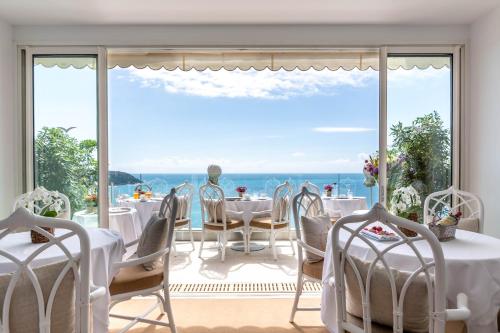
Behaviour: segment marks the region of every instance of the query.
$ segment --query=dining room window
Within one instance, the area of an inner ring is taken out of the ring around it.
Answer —
[[[452,185],[452,164],[453,140],[452,136],[453,112],[453,63],[451,54],[420,55],[416,54],[389,54],[387,60],[388,69],[387,76],[387,206],[395,214],[412,219],[423,220],[422,208],[426,197],[431,193],[446,189]]]

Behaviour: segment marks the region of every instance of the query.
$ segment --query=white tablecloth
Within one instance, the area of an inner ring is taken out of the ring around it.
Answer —
[[[121,261],[125,250],[122,238],[115,232],[104,229],[93,228],[88,230],[91,248],[90,266],[91,269],[90,276],[94,284],[98,286],[103,286],[107,288],[111,282],[113,277],[117,272],[112,271],[111,267],[111,263],[117,261]],[[20,232],[22,233],[11,234],[0,241],[0,247],[20,259],[24,259],[35,250],[34,249],[41,246],[40,244],[31,244],[30,232]],[[95,301],[92,305],[94,333],[103,333],[108,332],[108,318],[109,294]],[[34,259],[33,263],[33,267],[37,267],[59,261],[67,258],[58,247],[52,246],[43,252]],[[75,236],[62,241],[72,254],[79,254],[79,244]],[[1,255],[0,258],[0,274],[5,273],[9,273],[17,267]],[[56,236],[59,231],[56,228]],[[60,232],[66,232],[61,229]]]
[[[340,217],[351,215],[354,211],[359,210],[363,210],[367,209],[367,205],[366,198],[362,197],[355,197],[351,199],[345,198],[322,197],[323,205],[326,213],[333,217],[340,215]]]
[[[117,202],[119,206],[135,208],[136,209],[143,229],[149,220],[152,215],[154,211],[159,211],[163,198],[156,198],[146,201],[140,201],[139,199],[135,199],[129,198],[130,199],[118,200]]]
[[[89,213],[85,210],[74,212],[72,220],[83,226],[87,228],[93,228],[98,227],[98,217],[97,213]]]
[[[272,198],[261,198],[263,199],[241,200],[226,200],[225,204],[226,210],[231,211],[242,213],[242,218],[247,228],[249,227],[250,222],[254,216],[254,213],[261,212],[272,209]]]
[[[142,233],[143,228],[136,209],[128,207],[117,207],[109,209],[109,228],[120,233],[125,243],[126,244],[139,238]]]
[[[461,230],[457,230],[456,239],[448,242],[441,242],[444,254],[447,278],[447,298],[451,306],[455,304],[457,293],[464,292],[468,297],[471,316],[468,322],[468,332],[475,333],[496,333],[496,320],[500,302],[500,240],[495,238],[480,234]],[[323,272],[323,288],[321,317],[330,332],[336,332],[336,320],[335,287],[330,287],[328,281],[333,275],[333,263],[331,239],[332,228],[329,233]],[[419,265],[417,259],[408,248],[399,246],[391,251],[391,256],[386,257],[390,265],[401,270],[414,271]],[[357,239],[353,241],[350,248],[351,254],[365,260],[373,259],[373,254],[361,240]],[[427,242],[421,241],[415,243],[424,258],[431,259],[432,255]],[[374,242],[379,249],[383,248],[392,243]],[[348,237],[346,232],[342,232],[340,239],[344,240]]]

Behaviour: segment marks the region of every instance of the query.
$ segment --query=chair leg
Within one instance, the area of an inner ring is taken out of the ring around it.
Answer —
[[[171,307],[170,296],[169,291],[167,286],[165,289],[164,287],[164,297],[163,308],[164,310],[167,314],[168,322],[172,333],[176,333],[176,328],[173,315],[172,309]]]
[[[203,228],[201,236],[201,239],[199,253],[199,258],[201,258],[204,242],[205,234],[205,229]]]
[[[225,260],[226,243],[227,243],[226,233],[224,232],[223,232],[220,234],[222,246],[221,259],[221,261],[224,262]]]
[[[189,224],[189,229],[190,239],[192,247],[193,252],[195,249],[193,234],[192,229],[192,224],[190,219]]]
[[[174,229],[172,240],[172,244],[174,246],[172,246],[174,258],[175,257],[177,256],[176,241],[176,233]]]
[[[298,306],[299,299],[302,292],[303,284],[302,274],[301,267],[299,267],[297,282],[297,286],[293,305],[289,322],[292,323],[294,322],[294,317],[297,310]]]
[[[288,230],[288,234],[289,240],[292,250],[293,255],[295,256],[295,254],[296,254],[294,245],[292,237],[292,233],[289,227]]]
[[[275,230],[271,230],[271,245],[273,253],[273,257],[276,262],[277,258],[277,254],[276,247],[275,241],[276,243],[276,235],[274,231]]]

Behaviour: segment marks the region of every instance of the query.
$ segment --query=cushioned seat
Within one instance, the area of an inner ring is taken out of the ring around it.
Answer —
[[[271,229],[271,225],[273,224],[272,219],[271,217],[260,217],[258,218],[251,219],[250,226],[253,227],[264,229]],[[275,222],[273,226],[274,229],[280,229],[285,228],[288,226],[288,222],[284,222],[280,223]]]
[[[189,223],[189,219],[176,219],[175,226],[176,228],[179,227],[186,225]]]
[[[231,219],[227,219],[226,222],[227,226],[226,230],[230,230],[245,226],[243,221],[242,221]],[[223,230],[223,223],[211,224],[207,224],[206,222],[205,227],[205,228],[211,230],[219,231]]]
[[[117,275],[113,279],[109,289],[111,295],[125,293],[147,289],[161,285],[163,281],[163,265],[158,265],[152,270],[146,271],[141,264],[134,266],[121,268]]]
[[[316,279],[321,280],[322,278],[323,265],[324,261],[322,259],[321,261],[315,262],[304,261],[302,267],[302,272],[306,275]]]

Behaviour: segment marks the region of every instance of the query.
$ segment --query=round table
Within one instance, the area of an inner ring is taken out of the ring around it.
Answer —
[[[225,205],[226,211],[239,213],[243,215],[241,217],[245,225],[247,233],[250,226],[250,223],[254,216],[260,214],[254,214],[259,212],[270,211],[272,208],[272,198],[265,198],[251,199],[249,200],[236,198],[232,199],[226,198]],[[257,251],[261,250],[265,248],[265,246],[254,243],[249,243],[249,251]],[[232,244],[231,249],[238,251],[245,251],[244,243],[242,242]]]
[[[322,200],[325,212],[332,217],[342,217],[350,215],[357,210],[365,210],[368,208],[367,206],[366,197],[341,198],[337,197],[322,197]]]
[[[446,268],[447,286],[446,294],[448,301],[452,304],[456,303],[456,295],[462,292],[467,293],[471,315],[467,323],[469,332],[480,333],[495,332],[497,314],[500,306],[500,239],[477,233],[457,229],[456,239],[440,243],[444,254]],[[331,236],[332,230],[330,230],[327,245],[323,273],[322,319],[331,333],[336,331],[336,317],[335,288],[328,283],[333,274],[333,265]],[[420,266],[418,260],[409,248],[401,246],[392,250],[390,255],[386,256],[389,265],[403,271],[413,271]],[[368,245],[359,239],[355,239],[350,248],[350,254],[367,261],[373,260],[374,255],[372,251],[368,249]],[[431,260],[432,254],[427,242],[420,241],[414,243],[425,259]],[[394,242],[373,242],[379,250],[391,245]],[[340,239],[341,244],[347,239],[348,233],[341,230]]]
[[[107,288],[111,282],[113,277],[117,272],[112,270],[111,265],[114,262],[122,261],[122,257],[125,252],[124,244],[120,235],[115,232],[105,229],[92,228],[87,230],[90,240],[91,251],[90,256],[91,269],[90,276],[94,284],[98,286],[103,286]],[[37,248],[44,244],[32,244],[29,231],[11,234],[0,240],[0,247],[14,256],[19,259],[24,259]],[[100,333],[108,332],[109,294],[96,300],[93,304],[93,332]],[[56,246],[51,246],[36,257],[32,263],[32,267],[38,267],[63,260],[67,258],[63,252]],[[63,241],[63,243],[74,256],[79,253],[79,243],[76,239],[76,235]],[[17,266],[4,257],[0,255],[0,274],[12,272]],[[56,235],[60,235],[67,231],[55,229]]]
[[[138,214],[139,220],[143,229],[148,222],[152,215],[154,211],[159,211],[163,198],[153,198],[146,201],[142,201],[139,199],[128,198],[128,199],[117,200],[118,205],[122,207],[126,207],[135,208]]]

